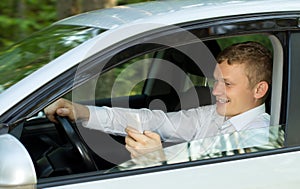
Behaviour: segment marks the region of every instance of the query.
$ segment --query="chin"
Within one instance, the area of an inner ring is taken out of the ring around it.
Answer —
[[[226,112],[225,108],[221,108],[217,107],[217,109],[216,109],[218,114],[221,116],[226,116]]]

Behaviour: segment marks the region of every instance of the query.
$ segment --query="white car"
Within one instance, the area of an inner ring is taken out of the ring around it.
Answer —
[[[129,5],[94,11],[74,16],[57,22],[0,53],[0,108],[0,188],[16,188],[20,189],[37,188],[57,189],[140,188],[146,189],[161,188],[207,188],[211,189],[228,188],[244,189],[249,188],[300,188],[300,171],[300,115],[300,89],[299,85],[300,75],[300,0],[214,0],[174,0],[172,1],[156,1]],[[58,98],[65,98],[82,104],[102,106],[158,109],[168,112],[195,107],[214,103],[210,86],[211,73],[216,55],[224,48],[232,43],[251,40],[261,42],[274,53],[272,90],[267,101],[267,109],[271,116],[270,138],[268,144],[254,147],[250,150],[233,147],[216,151],[210,147],[199,151],[200,146],[207,141],[218,141],[217,137],[178,144],[164,143],[167,161],[149,160],[147,155],[137,159],[131,159],[124,145],[124,137],[86,129],[78,123],[71,123],[65,118],[60,119],[60,124],[55,124],[49,121],[42,110]]]

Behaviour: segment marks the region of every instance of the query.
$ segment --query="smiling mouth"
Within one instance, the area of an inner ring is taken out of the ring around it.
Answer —
[[[224,104],[230,102],[230,100],[229,99],[219,98],[218,97],[217,102]]]

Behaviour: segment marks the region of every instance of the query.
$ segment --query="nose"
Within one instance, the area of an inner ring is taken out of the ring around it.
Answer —
[[[225,90],[225,83],[223,82],[219,82],[221,81],[216,80],[214,84],[212,94],[215,96],[219,96],[224,94]]]

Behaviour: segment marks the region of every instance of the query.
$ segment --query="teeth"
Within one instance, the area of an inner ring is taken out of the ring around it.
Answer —
[[[231,101],[227,99],[226,99],[218,99],[217,101],[221,103],[227,103]]]

